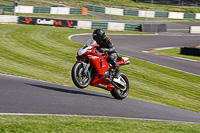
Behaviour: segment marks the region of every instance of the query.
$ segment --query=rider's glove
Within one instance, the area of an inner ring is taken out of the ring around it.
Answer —
[[[105,51],[105,49],[104,48],[100,48],[99,51],[100,53],[104,53]]]

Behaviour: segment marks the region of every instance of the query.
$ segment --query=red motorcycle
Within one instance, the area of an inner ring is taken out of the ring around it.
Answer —
[[[100,53],[98,50],[99,45],[97,44],[95,40],[89,39],[82,48],[80,48],[77,54],[77,61],[74,65],[71,73],[72,79],[75,85],[79,88],[85,88],[89,85],[99,87],[107,90],[110,91],[112,96],[117,99],[123,99],[128,95],[129,89],[129,83],[128,79],[125,74],[121,73],[119,77],[120,78],[113,78],[113,77],[115,73],[115,69],[113,69],[112,65],[105,60],[108,58],[108,53]],[[117,61],[118,61],[119,66],[130,64],[129,58],[123,57],[118,57]]]

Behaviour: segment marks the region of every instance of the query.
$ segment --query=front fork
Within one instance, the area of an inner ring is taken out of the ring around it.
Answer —
[[[86,76],[88,71],[89,70],[90,64],[91,63],[87,63],[82,61],[76,61],[79,62],[82,64],[83,68],[83,72]]]

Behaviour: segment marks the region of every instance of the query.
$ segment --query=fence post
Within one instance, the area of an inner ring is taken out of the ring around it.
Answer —
[[[182,0],[181,6],[184,6],[184,0]]]
[[[15,13],[13,13],[15,17],[16,15],[15,7],[17,6],[17,0],[15,0],[14,3],[14,7],[13,11]]]
[[[95,13],[95,9],[96,3],[94,3],[93,8],[93,13]],[[94,15],[92,15],[92,21],[94,21]]]
[[[38,12],[38,17],[40,17],[40,12],[41,4],[41,0],[40,1],[38,4],[39,7]]]
[[[167,5],[169,5],[169,0],[167,0]]]
[[[74,13],[75,19],[77,18],[76,14],[77,16],[77,4],[79,3],[75,3],[76,7],[75,5],[75,15]]]
[[[125,14],[126,20],[127,23],[127,15],[128,7],[125,7],[125,12],[126,10]],[[123,13],[123,15],[124,15],[124,14]]]
[[[179,2],[178,5],[181,6],[181,0],[177,1]]]

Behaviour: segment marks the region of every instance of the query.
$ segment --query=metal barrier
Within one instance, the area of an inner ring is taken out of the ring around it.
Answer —
[[[16,16],[4,15],[0,15],[0,23],[7,23],[5,24],[10,23],[15,23],[15,25],[18,21],[18,17]]]
[[[54,19],[43,18],[29,17],[24,17],[20,16],[19,18],[18,16],[18,23],[23,24],[40,25],[56,26],[63,27],[69,27],[73,28],[74,27],[80,29],[90,29],[103,28],[105,30],[122,31],[126,30],[131,31],[140,31],[141,29],[141,25],[131,24],[120,23],[110,22],[101,22],[83,21],[72,20]]]

